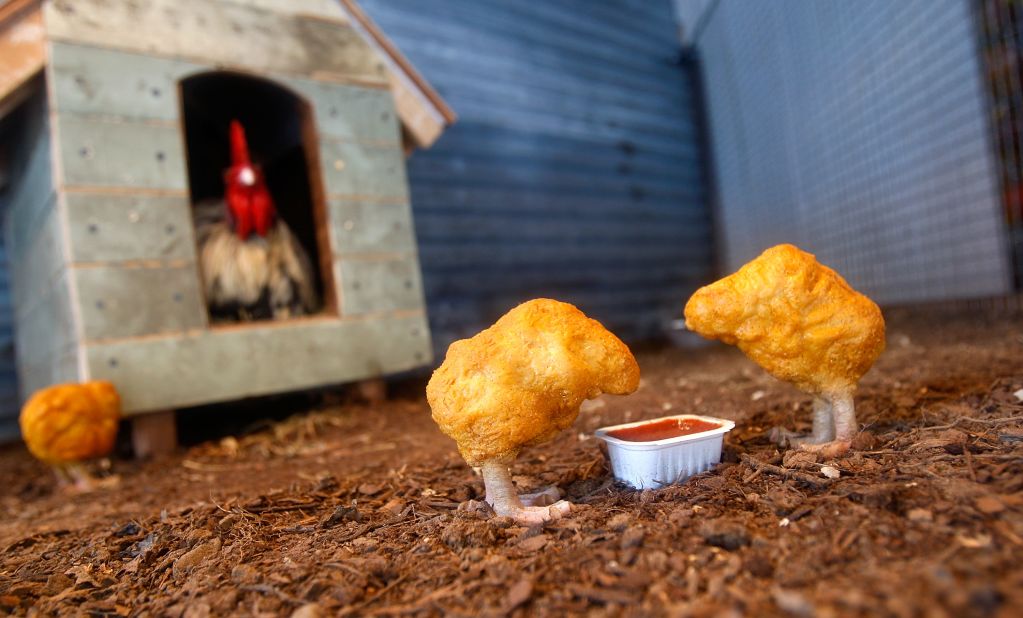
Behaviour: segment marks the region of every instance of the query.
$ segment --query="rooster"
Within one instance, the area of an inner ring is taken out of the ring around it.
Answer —
[[[309,256],[283,220],[278,216],[261,168],[251,162],[244,129],[236,119],[230,125],[231,166],[224,173],[225,199],[196,204],[195,213],[200,266],[207,303],[213,320],[242,321],[291,318],[316,312],[318,301]]]

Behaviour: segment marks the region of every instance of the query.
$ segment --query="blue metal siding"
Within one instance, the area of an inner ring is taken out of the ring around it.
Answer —
[[[19,435],[17,420],[19,405],[17,370],[15,359],[13,324],[13,308],[8,264],[7,251],[0,233],[0,443],[14,439]]]
[[[364,0],[362,6],[459,114],[459,120],[431,150],[416,152],[408,162],[413,210],[433,335],[440,352],[454,339],[474,334],[516,303],[541,295],[570,301],[623,336],[640,339],[661,332],[668,320],[678,317],[688,292],[710,276],[712,245],[692,67],[680,55],[670,1],[611,0],[597,3],[582,0],[536,3],[507,0],[458,1]]]
[[[40,234],[45,217],[33,216],[34,210],[19,207],[28,201],[52,193],[52,182],[50,178],[50,154],[46,123],[47,109],[43,89],[40,82],[31,96],[0,122],[0,144],[6,147],[8,183],[0,189],[0,288],[0,444],[16,439],[20,434],[17,420],[20,409],[19,381],[15,350],[15,319],[16,311],[13,293],[14,283],[10,265],[13,256],[20,256],[27,252],[32,240]],[[56,330],[57,325],[46,325]]]
[[[998,198],[996,173],[970,0],[927,0],[840,2],[764,2],[760,0],[719,0],[696,39],[704,69],[724,243],[725,265],[733,269],[774,243],[793,242],[813,252],[879,301],[891,303],[1003,294],[1010,290],[1008,252]]]

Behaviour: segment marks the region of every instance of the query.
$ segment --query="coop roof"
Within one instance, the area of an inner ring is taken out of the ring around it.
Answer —
[[[356,32],[364,42],[374,49],[382,60],[405,134],[407,149],[430,146],[456,118],[454,112],[354,0],[220,0],[225,5],[246,6],[260,10],[292,15],[311,22],[334,24],[340,28],[349,27]],[[0,0],[0,119],[22,99],[33,77],[43,70],[46,59],[45,40],[48,34],[44,27],[42,0]],[[94,9],[89,18],[101,19],[118,9],[116,4],[100,3],[91,8],[83,5],[92,3],[76,3],[75,8],[83,12]],[[60,24],[47,23],[48,29],[60,31]],[[55,0],[55,5],[67,3]]]
[[[350,18],[353,26],[363,37],[387,62],[398,113],[406,130],[414,136],[417,146],[428,147],[437,139],[446,127],[456,120],[455,113],[373,21],[368,17],[355,0],[339,0],[343,9]]]
[[[45,57],[45,39],[39,0],[0,0],[0,119],[4,116],[23,99],[29,89],[27,84],[43,69]]]

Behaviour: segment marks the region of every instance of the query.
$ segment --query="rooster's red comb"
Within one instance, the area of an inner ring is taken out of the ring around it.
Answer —
[[[244,129],[239,121],[232,119],[230,127],[230,138],[232,162],[232,166],[237,166],[250,165],[250,158]]]

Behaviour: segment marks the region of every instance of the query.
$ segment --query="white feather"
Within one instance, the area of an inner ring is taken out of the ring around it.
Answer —
[[[295,299],[291,282],[295,281],[303,314],[314,311],[317,304],[312,267],[308,256],[283,221],[278,220],[265,238],[254,234],[243,242],[223,219],[212,221],[202,209],[197,208],[197,233],[200,250],[199,260],[207,303],[212,306],[233,304],[252,305],[258,302],[264,291],[268,291],[275,318],[291,317],[290,308]]]

